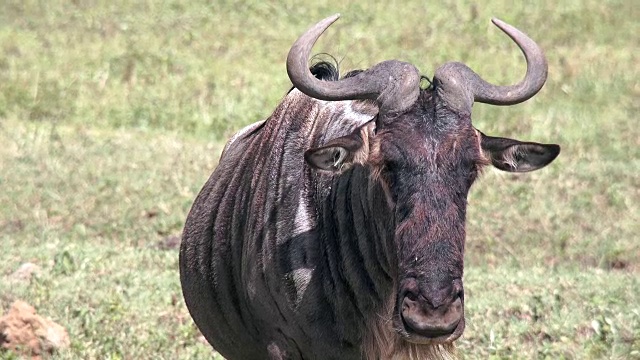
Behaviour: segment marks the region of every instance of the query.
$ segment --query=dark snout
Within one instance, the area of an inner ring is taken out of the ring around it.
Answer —
[[[402,282],[398,295],[398,317],[401,321],[400,330],[407,335],[409,341],[421,343],[430,342],[451,342],[461,336],[464,329],[464,303],[463,288],[461,279],[434,282],[420,281],[414,278],[409,278]]]

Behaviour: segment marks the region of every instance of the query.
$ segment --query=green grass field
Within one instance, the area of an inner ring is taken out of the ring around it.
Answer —
[[[57,359],[193,359],[216,358],[209,346],[201,341],[182,300],[178,275],[178,250],[170,240],[179,233],[194,197],[214,168],[225,139],[242,126],[268,116],[290,86],[284,63],[291,42],[313,22],[339,11],[343,15],[313,50],[333,54],[345,69],[364,68],[391,57],[413,63],[428,77],[443,61],[461,60],[492,82],[506,84],[520,80],[525,66],[517,47],[488,21],[494,15],[524,30],[546,50],[550,76],[539,96],[514,107],[474,106],[474,125],[487,134],[561,144],[562,154],[552,165],[535,173],[515,175],[488,170],[472,190],[468,219],[465,285],[467,328],[457,347],[462,359],[640,359],[640,58],[640,8],[632,1],[553,1],[521,2],[491,0],[476,6],[474,1],[391,1],[378,5],[352,1],[310,2],[303,6],[290,1],[218,1],[212,4],[182,0],[129,2],[5,0],[0,11],[0,310],[5,311],[14,299],[22,299],[69,330],[72,348],[53,356]],[[17,281],[10,275],[24,262],[36,263],[42,271],[29,282]],[[0,352],[0,358],[15,359],[18,355]]]

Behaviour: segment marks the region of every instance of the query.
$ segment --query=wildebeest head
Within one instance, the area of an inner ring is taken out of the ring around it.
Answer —
[[[319,22],[296,41],[289,53],[287,67],[290,79],[299,90],[311,97],[328,101],[366,99],[375,101],[379,109],[376,119],[351,134],[332,140],[320,147],[308,150],[304,155],[308,164],[323,171],[340,172],[356,163],[370,168],[371,179],[381,183],[394,214],[394,237],[397,271],[395,302],[392,318],[394,328],[404,339],[414,343],[446,343],[457,339],[464,330],[463,256],[464,252],[466,200],[469,189],[483,166],[491,164],[499,169],[512,172],[524,172],[539,169],[554,160],[560,150],[559,145],[548,145],[487,136],[473,127],[470,118],[473,102],[480,102],[498,105],[509,105],[523,102],[537,93],[546,81],[547,64],[542,50],[527,36],[504,22],[494,19],[493,23],[511,37],[522,50],[527,62],[527,74],[521,82],[512,86],[496,86],[486,82],[464,64],[448,63],[437,69],[431,87],[420,89],[420,75],[413,65],[397,61],[385,61],[354,76],[337,81],[320,81],[310,73],[307,65],[311,48],[322,32],[337,19],[337,15]]]

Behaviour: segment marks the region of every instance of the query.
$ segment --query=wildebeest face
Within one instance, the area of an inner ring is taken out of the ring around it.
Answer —
[[[440,118],[434,115],[432,96],[423,93],[416,106],[393,122],[382,125],[375,142],[378,153],[372,155],[372,165],[376,167],[394,206],[395,218],[395,241],[398,265],[397,293],[393,322],[395,329],[409,341],[420,343],[452,341],[460,336],[464,329],[463,257],[464,251],[466,200],[468,192],[480,169],[486,162],[483,157],[478,136],[469,119],[452,117]]]
[[[414,105],[405,112],[390,119],[376,119],[346,136],[331,140],[324,146],[309,150],[305,154],[306,162],[317,169],[339,173],[356,164],[369,168],[370,180],[381,183],[395,215],[394,232],[397,272],[395,306],[393,321],[394,328],[408,341],[419,343],[450,342],[458,338],[464,330],[464,295],[462,278],[465,235],[465,219],[468,191],[483,167],[492,164],[502,170],[516,172],[535,170],[548,164],[558,155],[560,147],[485,136],[473,127],[469,116],[461,116],[446,110],[436,111],[438,97],[430,90],[423,90]]]

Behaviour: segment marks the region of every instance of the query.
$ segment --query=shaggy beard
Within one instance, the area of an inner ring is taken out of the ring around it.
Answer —
[[[370,360],[445,360],[458,358],[453,343],[445,344],[417,344],[406,341],[393,329],[392,320],[394,308],[394,299],[386,302],[386,307],[375,316],[368,321],[367,328],[362,348],[363,359]]]

